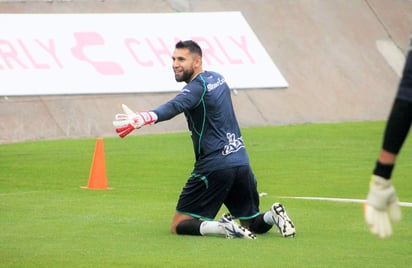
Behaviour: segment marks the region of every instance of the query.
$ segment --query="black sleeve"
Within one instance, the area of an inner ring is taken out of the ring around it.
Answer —
[[[412,120],[412,102],[405,100],[397,98],[395,100],[387,122],[384,134],[383,145],[383,149],[394,154],[398,154],[401,149],[404,142],[405,141],[410,129]]]

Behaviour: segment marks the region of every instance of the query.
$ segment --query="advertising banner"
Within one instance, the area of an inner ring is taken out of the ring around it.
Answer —
[[[204,69],[220,72],[232,88],[240,89],[249,88],[286,88],[288,84],[240,12],[208,12],[202,13],[122,14],[0,14],[0,96],[37,95],[71,94],[133,93],[138,92],[164,92],[180,90],[185,84],[175,82],[172,68],[172,55],[175,43],[181,40],[191,39],[197,41],[202,48]]]

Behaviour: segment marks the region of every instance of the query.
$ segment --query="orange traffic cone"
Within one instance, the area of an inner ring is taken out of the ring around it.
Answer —
[[[106,167],[105,163],[104,150],[103,138],[97,138],[96,143],[95,150],[90,171],[89,179],[87,187],[82,187],[80,188],[95,189],[108,189],[107,184]]]

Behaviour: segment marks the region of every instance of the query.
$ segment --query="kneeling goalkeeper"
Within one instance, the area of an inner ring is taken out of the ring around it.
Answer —
[[[256,239],[255,233],[264,233],[268,231],[275,225],[282,236],[287,237],[295,237],[295,228],[283,205],[275,202],[266,213],[259,213],[259,198],[256,181],[250,166],[248,157],[231,101],[230,90],[223,76],[215,72],[202,70],[202,51],[198,44],[192,40],[177,42],[172,58],[176,82],[186,82],[185,86],[173,99],[151,111],[135,113],[123,104],[124,114],[117,114],[114,124],[120,137],[125,137],[134,130],[146,125],[171,119],[180,113],[184,112],[191,135],[195,157],[195,166],[180,195],[171,226],[171,233],[186,235],[224,235],[228,238],[240,237],[238,238]],[[217,221],[213,221],[222,205],[226,206],[230,213],[224,215]],[[234,219],[239,219],[240,225],[236,223]]]

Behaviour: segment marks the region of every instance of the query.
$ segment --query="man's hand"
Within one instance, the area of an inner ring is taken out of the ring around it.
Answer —
[[[381,238],[385,238],[391,236],[392,232],[392,224],[401,220],[401,213],[395,190],[390,180],[387,180],[379,176],[373,175],[371,181],[369,191],[364,209],[365,220],[371,232],[377,235]]]
[[[144,111],[135,113],[128,107],[124,104],[122,104],[122,108],[125,113],[117,114],[115,116],[115,121],[113,121],[113,125],[116,127],[116,131],[122,139],[133,131],[133,130],[138,129],[147,124],[152,124],[156,122],[158,118],[154,112],[150,112]]]

